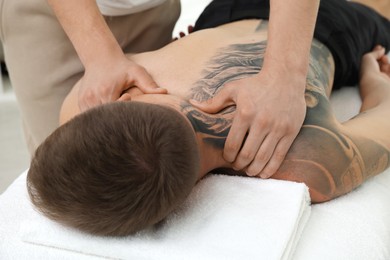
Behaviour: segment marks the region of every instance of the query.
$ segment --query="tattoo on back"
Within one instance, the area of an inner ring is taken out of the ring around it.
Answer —
[[[365,179],[382,171],[390,165],[390,151],[385,147],[372,140],[355,136],[346,133],[342,129],[334,116],[328,97],[334,74],[333,58],[329,50],[320,42],[313,40],[311,51],[309,69],[305,94],[307,106],[307,112],[303,128],[293,144],[279,172],[283,175],[283,166],[288,167],[289,174],[294,171],[302,171],[302,179],[312,182],[313,191],[328,199],[346,193],[362,183]],[[189,97],[200,101],[204,101],[216,95],[226,83],[256,74],[261,70],[263,62],[267,41],[253,43],[235,44],[220,49],[216,55],[208,62],[202,73],[202,78],[193,84]],[[218,149],[223,149],[234,116],[235,106],[230,107],[218,113],[213,115],[202,112],[183,102],[182,109],[192,123],[196,132],[205,134],[204,142]],[[366,153],[368,146],[371,153]],[[260,25],[257,30],[261,29]]]
[[[205,135],[204,142],[222,150],[224,146],[228,133],[230,129],[234,113],[234,107],[229,107],[217,114],[213,115],[201,112],[192,106],[187,103],[182,103],[182,110],[187,116],[194,128],[195,132],[200,132]]]
[[[212,97],[228,82],[247,77],[256,74],[261,70],[266,46],[266,41],[257,43],[239,44],[231,45],[222,49],[208,62],[207,67],[202,73],[203,78],[197,81],[191,89],[191,93],[190,97],[199,101],[203,101]]]
[[[244,44],[234,44],[221,49],[208,63],[206,67],[202,73],[203,77],[195,83],[191,90],[190,98],[200,101],[204,101],[214,96],[228,82],[247,77],[258,73],[262,67],[266,44],[266,40],[261,42]],[[225,142],[231,126],[235,109],[234,105],[214,115],[204,113],[183,102],[182,109],[192,123],[196,131],[206,134],[205,142],[219,149],[223,149]]]

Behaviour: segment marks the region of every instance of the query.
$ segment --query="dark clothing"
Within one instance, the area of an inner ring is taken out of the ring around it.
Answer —
[[[375,46],[379,44],[385,47],[388,52],[390,45],[390,21],[380,15],[370,8],[360,4],[341,0],[321,0],[314,34],[314,38],[320,41],[328,47],[334,57],[336,70],[335,73],[334,88],[339,88],[346,85],[356,85],[359,80],[359,71],[362,56],[366,53],[371,51]],[[231,22],[246,19],[268,19],[269,15],[270,5],[269,0],[214,0],[203,12],[197,21],[194,30],[198,30],[216,27]]]

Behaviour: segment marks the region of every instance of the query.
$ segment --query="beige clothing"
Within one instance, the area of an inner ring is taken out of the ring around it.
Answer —
[[[147,10],[147,9],[155,7],[161,4],[167,0],[96,0],[98,6],[102,14],[105,15],[115,16],[132,14],[135,13]]]
[[[65,97],[76,82],[82,77],[84,69],[70,41],[45,0],[0,0],[0,15],[1,27],[0,33],[4,46],[5,58],[21,112],[25,134],[29,150],[31,154],[36,148],[58,125],[60,107]],[[105,17],[109,26],[125,52],[142,52],[159,48],[171,41],[173,28],[180,14],[180,0],[167,0],[162,4],[142,12],[125,16]]]

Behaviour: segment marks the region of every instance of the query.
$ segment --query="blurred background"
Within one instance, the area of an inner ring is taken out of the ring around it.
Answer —
[[[29,162],[29,156],[23,137],[21,125],[21,121],[16,99],[14,94],[3,62],[4,60],[2,48],[0,48],[0,58],[2,62],[1,65],[2,72],[0,78],[0,155],[0,194],[11,184],[14,179],[27,169]]]

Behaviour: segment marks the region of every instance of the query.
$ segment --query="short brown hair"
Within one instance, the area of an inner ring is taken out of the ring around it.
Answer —
[[[189,124],[179,112],[165,106],[134,102],[116,102],[92,109],[76,117],[56,130],[39,146],[32,160],[27,179],[28,190],[32,203],[49,218],[89,233],[100,235],[121,236],[130,234],[158,223],[186,198],[197,181],[199,170],[199,156],[194,132]]]

